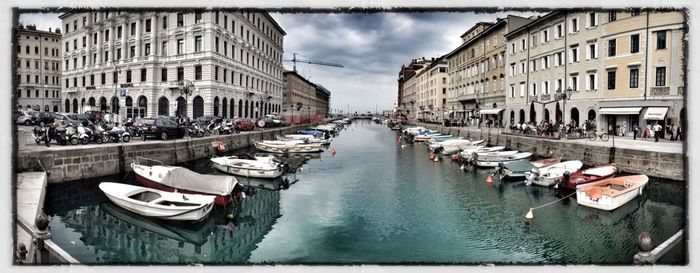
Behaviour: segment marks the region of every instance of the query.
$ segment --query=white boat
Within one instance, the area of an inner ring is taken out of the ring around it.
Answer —
[[[312,135],[296,134],[291,134],[289,135],[285,135],[281,137],[278,137],[278,140],[281,141],[301,140],[305,143],[318,143],[323,145],[327,145],[331,143],[332,138],[324,139],[317,138]]]
[[[629,202],[629,201],[642,194],[643,190],[649,179],[646,175],[633,175],[627,176],[610,178],[587,184],[577,187],[576,192],[578,204],[603,210],[613,210]]]
[[[438,151],[444,155],[450,155],[458,153],[463,150],[467,149],[468,150],[474,149],[477,147],[481,147],[477,145],[480,144],[484,141],[482,140],[475,141],[460,139],[450,140],[442,142],[439,147],[435,148],[434,151]],[[480,146],[483,147],[485,146]]]
[[[469,146],[462,148],[458,155],[463,159],[467,160],[471,160],[473,157],[473,153],[478,152],[494,152],[501,151],[506,148],[504,147],[506,146],[497,146],[487,147],[484,145],[471,145],[473,146]],[[479,142],[474,142],[477,143],[481,143],[484,141],[477,141]]]
[[[200,221],[206,217],[211,211],[213,207],[215,197],[210,195],[187,194],[175,192],[169,192],[143,187],[125,184],[109,182],[101,182],[99,187],[113,203],[127,210],[143,216],[169,220]]]
[[[245,155],[243,156],[237,156],[217,157],[210,159],[214,167],[223,172],[246,177],[267,178],[276,178],[280,176],[284,173],[284,166],[275,160],[274,156],[255,156]]]
[[[476,158],[475,164],[480,167],[497,167],[501,163],[507,163],[529,158],[533,154],[529,152],[517,152],[517,150],[515,154],[505,155],[497,157],[493,157],[488,159]]]
[[[321,152],[322,150],[321,144],[301,144],[289,142],[273,142],[255,141],[254,144],[257,149],[267,152],[274,153],[308,153]]]
[[[211,175],[201,174],[192,171],[183,167],[159,165],[149,166],[132,163],[131,167],[135,174],[136,181],[143,186],[164,191],[172,192],[176,191],[185,193],[211,195],[216,197],[216,205],[223,206],[229,205],[232,200],[232,193],[238,182],[236,178],[232,176]]]
[[[561,179],[565,172],[573,173],[579,170],[582,166],[582,162],[578,160],[572,160],[568,161],[562,162],[545,167],[537,169],[532,169],[526,176],[526,185],[533,184],[546,187],[555,185]]]

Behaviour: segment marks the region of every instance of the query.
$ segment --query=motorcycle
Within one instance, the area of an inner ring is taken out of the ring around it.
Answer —
[[[128,132],[126,130],[121,124],[117,124],[110,129],[106,132],[108,137],[106,142],[110,141],[116,143],[120,141],[120,140],[124,142],[129,142],[132,135]]]
[[[220,134],[231,134],[233,133],[233,129],[232,125],[229,121],[223,120],[222,119],[221,124],[219,130],[220,130]]]
[[[189,134],[190,136],[203,137],[204,135],[204,131],[200,128],[198,123],[190,123],[189,128],[188,126]]]
[[[79,135],[76,129],[76,128],[71,125],[66,125],[65,127],[60,129],[58,127],[56,130],[55,138],[57,142],[58,143],[62,145],[66,145],[66,141],[72,145],[76,145],[80,142]]]
[[[127,119],[123,124],[129,134],[134,137],[140,137],[142,133],[140,127],[136,126],[132,118],[127,118]]]
[[[44,143],[47,147],[50,147],[51,138],[49,135],[49,126],[34,126],[33,133],[32,135],[36,143],[40,145],[40,144]]]
[[[102,128],[94,125],[90,125],[92,126],[86,127],[86,133],[87,133],[89,137],[88,141],[90,142],[94,142],[98,144],[102,144],[103,142],[103,136],[102,131],[98,131],[98,128]]]
[[[89,136],[93,133],[92,132],[89,128],[85,127],[81,124],[78,124],[77,131],[77,135],[80,143],[84,145],[87,145],[89,142],[91,137]]]

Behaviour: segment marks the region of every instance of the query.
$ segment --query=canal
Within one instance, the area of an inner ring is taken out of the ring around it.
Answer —
[[[493,263],[500,264],[631,264],[633,255],[637,253],[636,235],[647,230],[658,244],[686,225],[685,184],[678,182],[651,180],[642,196],[610,213],[578,206],[573,196],[535,211],[533,224],[526,224],[523,217],[529,208],[555,201],[556,197],[552,189],[524,185],[521,181],[484,183],[490,170],[463,171],[458,164],[449,161],[433,162],[428,160],[428,147],[422,144],[396,145],[397,134],[382,125],[357,120],[339,135],[331,145],[338,152],[334,156],[328,151],[312,156],[294,156],[283,159],[302,166],[300,172],[287,178],[298,182],[283,190],[279,181],[240,179],[241,183],[257,186],[257,194],[246,199],[239,209],[217,208],[206,222],[195,225],[179,224],[150,220],[125,211],[111,204],[96,186],[101,181],[121,181],[134,184],[133,175],[109,177],[51,185],[45,198],[53,240],[81,262],[89,264],[240,264],[244,263],[325,264],[369,263],[374,264],[410,263],[473,264]],[[684,242],[664,256],[658,264],[686,264],[687,248]],[[182,165],[200,172],[216,173],[204,159]],[[225,218],[230,212],[236,214],[232,221]]]

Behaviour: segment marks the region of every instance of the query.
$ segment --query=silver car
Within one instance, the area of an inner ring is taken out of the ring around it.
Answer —
[[[16,124],[21,124],[29,126],[33,125],[32,124],[32,119],[31,121],[32,114],[35,112],[31,111],[14,111],[14,112],[16,119]]]

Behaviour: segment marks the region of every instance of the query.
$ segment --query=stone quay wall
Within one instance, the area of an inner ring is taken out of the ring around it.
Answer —
[[[424,124],[418,124],[429,129],[438,130],[444,134],[450,134],[467,138],[484,139],[486,143],[496,146],[505,146],[509,149],[532,153],[538,156],[561,156],[563,160],[579,160],[586,165],[590,166],[603,164],[614,163],[624,172],[640,174],[644,174],[653,177],[681,181],[685,181],[684,170],[686,159],[685,154],[675,153],[652,152],[636,149],[628,149],[616,147],[609,147],[567,142],[568,141],[504,134],[500,134],[497,129],[490,130],[485,129],[481,130],[458,127],[446,127],[435,124]]]
[[[148,140],[144,142],[132,142],[115,145],[108,144],[84,146],[80,145],[63,147],[59,149],[48,149],[37,151],[18,150],[16,160],[16,171],[21,172],[29,170],[45,170],[49,172],[48,183],[58,183],[124,173],[131,170],[130,164],[139,157],[158,160],[166,164],[172,164],[189,161],[211,156],[215,154],[215,149],[211,143],[215,141],[223,141],[226,151],[249,147],[253,145],[254,141],[267,140],[273,140],[277,136],[294,133],[306,126],[298,125],[285,127],[267,129],[263,131],[242,132],[237,134],[213,136],[200,138],[181,139],[164,141],[156,140]]]

